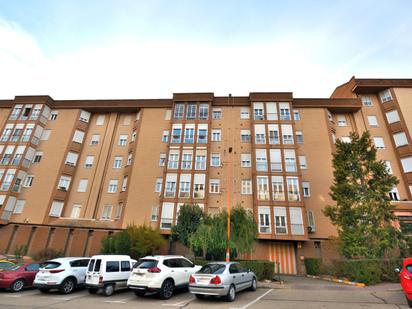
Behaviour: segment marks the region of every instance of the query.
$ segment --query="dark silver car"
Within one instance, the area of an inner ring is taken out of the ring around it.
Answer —
[[[189,284],[189,291],[198,298],[203,298],[207,295],[216,296],[224,296],[227,301],[234,301],[237,292],[247,289],[255,292],[257,288],[257,281],[256,276],[252,271],[245,269],[237,262],[213,262],[204,266],[197,272],[190,277]]]

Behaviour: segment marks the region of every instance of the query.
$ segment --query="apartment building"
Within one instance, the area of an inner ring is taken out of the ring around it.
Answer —
[[[337,139],[349,141],[349,132],[370,131],[380,159],[385,160],[388,168],[401,182],[390,193],[402,226],[408,224],[412,218],[412,79],[357,79],[353,77],[349,82],[337,87],[330,98],[294,98],[290,92],[252,93],[245,97],[232,96],[222,97],[209,93],[175,93],[172,99],[134,100],[54,100],[48,96],[17,96],[12,100],[0,100],[0,252],[12,254],[17,246],[27,245],[29,255],[49,246],[62,251],[67,255],[91,255],[99,251],[101,239],[131,224],[147,224],[159,229],[167,237],[176,221],[180,206],[186,203],[199,205],[206,213],[213,214],[226,208],[228,192],[233,206],[239,204],[252,212],[259,226],[259,233],[255,250],[244,258],[276,261],[283,273],[298,273],[304,271],[302,263],[305,257],[321,256],[330,259],[337,256],[336,246],[332,240],[337,230],[322,213],[322,209],[333,202],[328,193],[333,180],[332,157]]]

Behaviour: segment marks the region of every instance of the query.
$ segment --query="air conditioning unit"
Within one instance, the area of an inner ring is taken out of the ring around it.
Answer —
[[[308,233],[314,233],[315,231],[315,226],[312,226],[310,225],[306,228],[308,229]]]
[[[66,191],[67,191],[67,188],[65,187],[59,186],[59,190]]]

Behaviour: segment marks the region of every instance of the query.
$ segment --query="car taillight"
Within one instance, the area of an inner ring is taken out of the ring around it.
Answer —
[[[210,284],[221,284],[221,280],[219,276],[216,276],[210,280]]]
[[[189,281],[189,283],[195,283],[195,278],[192,276],[190,276]]]
[[[148,272],[151,273],[160,273],[161,271],[161,269],[157,267],[150,267],[152,268],[148,268]]]
[[[49,270],[49,272],[54,274],[55,273],[59,273],[65,271],[64,269],[52,269],[54,270]]]

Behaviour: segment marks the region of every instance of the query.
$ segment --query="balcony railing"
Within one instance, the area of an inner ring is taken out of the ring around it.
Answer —
[[[270,226],[259,226],[259,232],[263,234],[269,234],[271,233],[271,229]]]
[[[285,227],[280,226],[276,226],[275,229],[275,233],[279,235],[286,235],[287,233],[287,228]]]
[[[257,196],[258,200],[264,201],[269,200],[269,191],[261,191],[257,193]]]
[[[278,201],[283,201],[285,200],[285,196],[284,192],[274,192],[273,195],[273,200]]]
[[[171,229],[172,225],[172,221],[174,221],[170,218],[161,218],[160,228],[163,229]]]
[[[175,191],[165,191],[164,196],[167,198],[171,198],[175,197]]]

